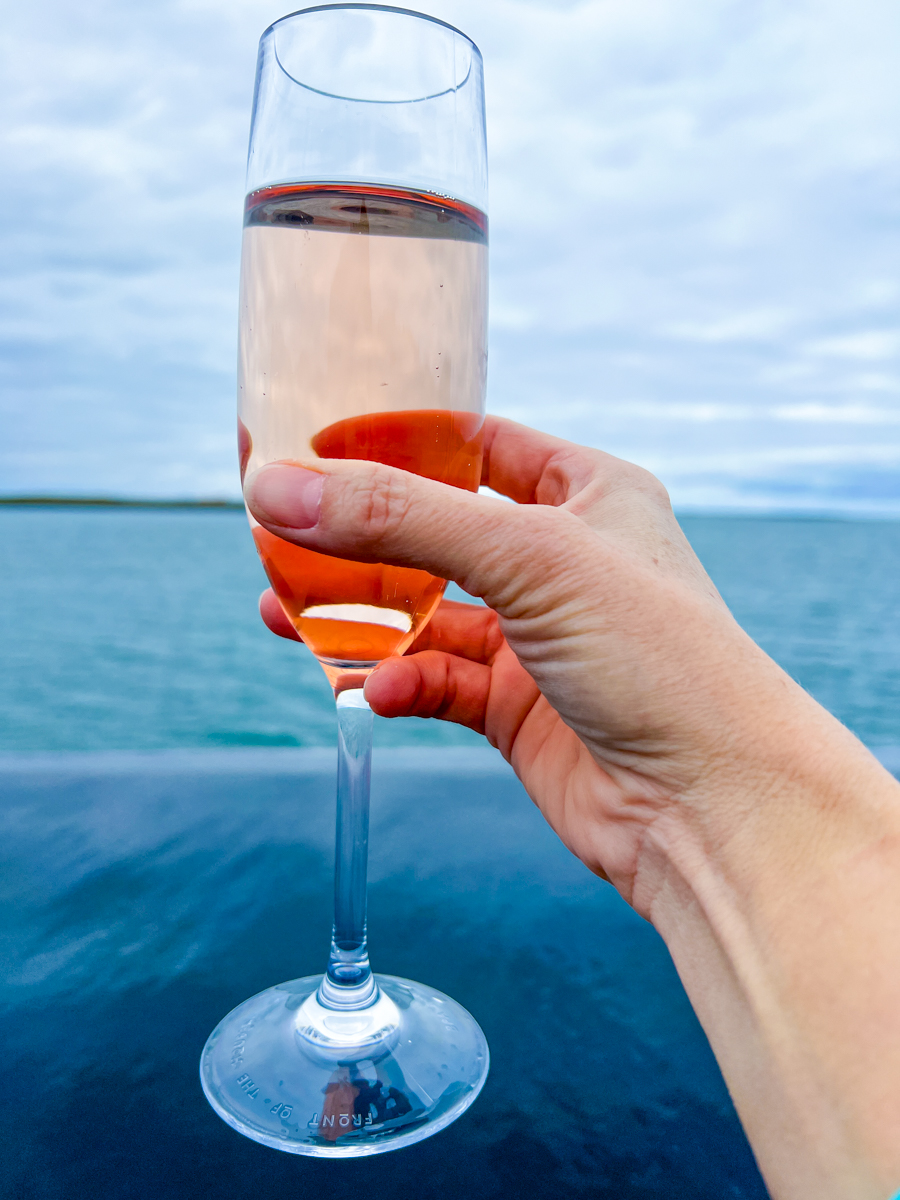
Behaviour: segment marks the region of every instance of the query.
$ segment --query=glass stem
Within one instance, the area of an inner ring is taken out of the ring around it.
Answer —
[[[325,1007],[344,1010],[367,1007],[377,998],[377,987],[369,965],[366,941],[367,863],[373,714],[360,688],[343,690],[337,697],[338,735],[338,754],[334,897],[335,901],[333,936],[327,970],[319,989],[319,1000]]]

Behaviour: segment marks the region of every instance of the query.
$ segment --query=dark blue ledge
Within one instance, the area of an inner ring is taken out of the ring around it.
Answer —
[[[322,969],[329,942],[334,756],[331,751],[281,749],[0,756],[4,1075],[0,1196],[23,1200],[60,1200],[87,1195],[121,1200],[282,1195],[294,1198],[365,1194],[435,1200],[570,1196],[625,1200],[758,1200],[766,1195],[717,1069],[664,948],[654,931],[563,849],[500,758],[488,749],[385,750],[374,762],[369,945],[376,970],[422,979],[455,997],[478,1017],[492,1048],[492,1074],[478,1103],[451,1129],[406,1151],[344,1164],[297,1159],[246,1142],[211,1114],[198,1087],[197,1064],[207,1033],[234,1004],[270,984]],[[883,759],[896,770],[900,756],[887,750]]]

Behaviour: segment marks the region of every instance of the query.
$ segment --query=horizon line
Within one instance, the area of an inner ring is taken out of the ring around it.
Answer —
[[[158,508],[190,508],[243,510],[244,506],[243,501],[235,499],[211,498],[129,498],[125,497],[33,495],[4,496],[0,495],[0,506],[79,507]]]
[[[185,498],[122,497],[110,496],[72,496],[45,494],[41,495],[0,495],[0,507],[51,507],[176,510],[245,511],[243,500],[217,497]],[[720,504],[700,505],[688,503],[672,505],[676,516],[782,520],[881,521],[900,521],[900,513],[894,507],[850,508],[776,507],[725,505]]]

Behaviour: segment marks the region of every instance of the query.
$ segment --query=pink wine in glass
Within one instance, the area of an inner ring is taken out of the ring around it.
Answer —
[[[269,462],[311,457],[353,458],[379,461],[466,489],[477,490],[481,473],[481,422],[486,354],[486,217],[472,206],[424,192],[349,184],[297,184],[260,189],[247,198],[242,265],[239,401],[242,472]],[[255,541],[270,581],[287,615],[335,684],[345,671],[363,672],[388,655],[402,653],[433,614],[445,582],[422,571],[339,560],[288,544],[252,522]]]

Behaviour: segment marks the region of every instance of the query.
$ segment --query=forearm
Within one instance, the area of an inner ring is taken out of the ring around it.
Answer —
[[[650,915],[667,943],[690,998],[707,1033],[775,1200],[885,1200],[900,1183],[900,786],[826,714],[816,711],[803,727],[784,727],[780,738],[793,770],[782,771],[778,744],[770,747],[772,787],[753,796],[751,820],[746,817],[746,796],[718,797],[716,822],[659,821],[647,839],[643,873],[653,894]],[[727,830],[727,814],[741,814]]]

